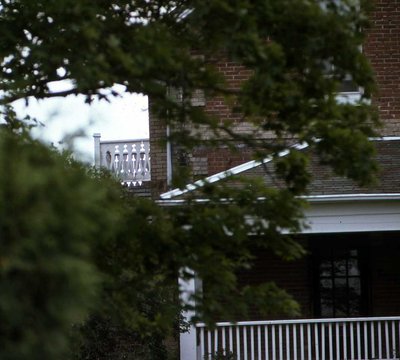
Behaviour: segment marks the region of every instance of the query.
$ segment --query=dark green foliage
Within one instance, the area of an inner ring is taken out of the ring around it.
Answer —
[[[167,358],[167,352],[163,342],[163,338],[161,335],[153,334],[147,336],[143,336],[137,332],[131,330],[127,327],[117,326],[114,321],[97,316],[92,316],[86,323],[79,327],[74,327],[75,336],[77,340],[74,346],[75,353],[73,359],[93,360],[162,360]]]
[[[160,271],[155,271],[159,259],[148,265],[151,251],[147,243],[149,236],[159,240],[162,228],[151,229],[148,216],[154,204],[127,198],[122,188],[105,174],[90,171],[67,155],[62,155],[30,138],[24,125],[17,121],[13,112],[8,109],[7,124],[0,126],[0,175],[0,291],[0,359],[40,359],[69,358],[71,349],[77,359],[121,358],[164,359],[167,354],[162,340],[180,326],[179,303],[177,299],[177,273],[170,270],[167,277]],[[72,324],[83,324],[74,326],[72,349],[69,342]],[[89,313],[94,314],[85,322]]]
[[[236,360],[237,358],[235,354],[232,352],[218,351],[214,354],[212,354],[211,359],[214,360]],[[208,357],[206,354],[205,359],[208,359]]]
[[[252,146],[259,157],[276,154],[295,139],[307,142],[321,157],[321,161],[330,165],[341,175],[349,176],[362,184],[371,183],[376,166],[370,160],[373,150],[366,137],[375,135],[374,127],[379,124],[369,102],[374,89],[372,70],[360,49],[368,26],[368,1],[340,0],[270,0],[266,1],[234,0],[132,1],[50,0],[3,0],[0,16],[0,57],[2,61],[0,76],[4,93],[2,103],[7,104],[14,100],[31,96],[43,98],[73,94],[85,94],[89,103],[94,97],[109,98],[116,94],[106,89],[114,84],[123,84],[128,92],[141,92],[151,97],[153,114],[172,126],[172,140],[184,149],[203,143],[203,134],[207,134],[207,144],[239,142]],[[203,89],[207,96],[222,96],[253,128],[247,132],[236,132],[235,122],[209,115],[201,108],[192,106],[190,99],[195,89]],[[244,65],[251,71],[248,79],[234,90],[218,73],[215,64],[218,59]],[[306,161],[299,162],[298,155],[286,162],[283,178],[295,192],[305,192],[308,177],[303,177],[295,187],[293,173],[306,172]],[[336,96],[342,80],[349,77],[362,92],[356,105],[338,102]],[[53,81],[71,80],[70,89],[59,93],[52,92],[49,87]],[[183,95],[181,101],[176,101],[167,89],[179,89]],[[276,141],[266,140],[263,131],[273,132]]]
[[[98,219],[112,220],[100,210],[107,204],[107,196],[105,191],[98,188],[98,183],[87,177],[84,169],[79,165],[72,162],[67,163],[65,157],[32,140],[22,131],[13,131],[3,126],[0,130],[0,291],[0,359],[52,359],[62,357],[68,350],[67,336],[73,322],[78,322],[84,319],[88,310],[94,306],[97,298],[96,294],[100,283],[100,275],[92,261],[90,250],[93,238],[102,237],[102,227],[98,225]]]
[[[179,311],[197,309],[196,318],[211,323],[217,318],[236,318],[256,303],[263,314],[281,311],[296,314],[297,308],[291,298],[272,283],[253,288],[237,288],[236,271],[252,266],[254,247],[266,248],[285,259],[295,259],[303,254],[302,248],[289,237],[281,235],[282,229],[292,232],[301,231],[303,200],[297,196],[306,194],[311,175],[308,171],[309,155],[315,154],[338,174],[348,176],[363,185],[373,182],[376,169],[373,146],[368,140],[379,124],[369,101],[374,89],[371,67],[360,51],[366,28],[367,2],[362,0],[360,8],[351,0],[209,0],[156,1],[98,0],[0,0],[0,48],[3,115],[15,129],[20,126],[9,106],[13,100],[84,94],[89,103],[94,97],[111,99],[115,94],[107,89],[114,84],[123,84],[128,92],[142,92],[150,97],[153,115],[171,126],[171,142],[184,155],[197,145],[234,147],[237,143],[251,147],[258,160],[270,155],[275,161],[271,188],[261,179],[239,179],[234,187],[229,180],[207,185],[186,197],[182,206],[161,207],[156,203],[130,197],[109,180],[96,174],[89,176],[81,166],[29,139],[21,128],[0,134],[0,219],[1,223],[0,282],[0,358],[22,358],[29,353],[32,358],[45,359],[66,349],[65,331],[73,321],[81,321],[90,306],[98,317],[83,327],[86,338],[81,344],[82,355],[89,353],[100,335],[94,331],[98,325],[108,334],[116,329],[148,336],[162,336],[179,324]],[[242,118],[236,122],[210,115],[203,108],[191,106],[190,96],[197,89],[204,90],[206,97],[219,96]],[[234,62],[250,70],[249,78],[234,90],[218,73],[215,64],[218,59]],[[203,279],[206,293],[196,295],[196,304],[178,301],[177,276],[189,281],[195,274]],[[362,91],[359,101],[352,104],[337,101],[337,92],[343,79],[349,76]],[[304,152],[291,148],[289,155],[283,158],[277,155],[294,142],[308,142],[310,151]],[[56,94],[50,90],[51,82],[69,79],[71,88]],[[181,165],[179,185],[188,183],[190,173]],[[180,89],[183,95],[180,101],[173,99],[168,89]],[[247,121],[249,132],[237,132],[237,126]],[[96,286],[100,285],[97,304],[94,300]]]

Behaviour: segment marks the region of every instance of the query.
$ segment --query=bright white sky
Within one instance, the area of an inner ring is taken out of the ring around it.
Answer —
[[[90,105],[84,104],[84,98],[80,96],[69,96],[65,98],[55,98],[38,101],[35,99],[31,99],[27,108],[23,101],[14,103],[16,109],[19,114],[29,114],[44,123],[44,127],[39,127],[33,131],[34,136],[60,147],[65,146],[69,136],[79,133],[84,134],[73,141],[73,149],[78,158],[84,161],[93,162],[93,133],[101,133],[101,140],[143,139],[149,137],[148,122],[148,104],[147,97],[139,94],[127,94],[114,99],[109,103],[104,100],[100,101],[95,101]],[[59,142],[64,142],[64,145],[59,145]]]

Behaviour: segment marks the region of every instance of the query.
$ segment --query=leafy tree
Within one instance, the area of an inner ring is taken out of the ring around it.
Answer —
[[[296,258],[304,252],[297,243],[279,232],[284,228],[296,233],[302,226],[302,201],[298,196],[306,193],[311,175],[307,167],[310,154],[315,153],[322,163],[332,166],[336,174],[348,176],[364,186],[372,181],[376,165],[372,159],[374,151],[368,137],[374,135],[378,122],[369,101],[374,89],[372,71],[360,49],[367,26],[368,1],[337,0],[157,0],[153,1],[101,0],[0,0],[0,41],[2,105],[10,105],[15,99],[43,98],[82,94],[90,101],[96,97],[109,99],[117,95],[109,88],[115,84],[123,84],[127,92],[139,92],[150,96],[153,114],[173,129],[170,140],[188,151],[198,145],[216,146],[243,143],[253,149],[255,158],[275,157],[274,172],[280,186],[271,188],[259,179],[244,180],[241,186],[231,187],[229,181],[206,185],[188,197],[181,207],[161,208],[152,202],[124,197],[124,206],[109,198],[109,206],[98,199],[99,188],[85,188],[85,201],[92,211],[105,210],[98,216],[112,217],[116,223],[102,219],[101,227],[92,227],[97,243],[93,255],[98,269],[104,274],[101,314],[110,314],[121,322],[142,332],[145,325],[165,330],[176,318],[176,307],[161,300],[150,312],[143,301],[160,289],[172,288],[178,275],[185,279],[193,278],[193,271],[204,280],[206,296],[197,296],[196,311],[201,319],[211,322],[218,316],[234,316],[245,311],[249,304],[256,302],[264,313],[280,310],[295,312],[296,308],[290,297],[273,284],[237,289],[235,271],[251,266],[254,246],[265,247],[285,258]],[[221,97],[241,120],[251,125],[249,132],[237,132],[236,121],[228,121],[191,104],[191,96],[199,88],[208,97]],[[248,68],[249,78],[234,88],[218,73],[217,64],[222,58]],[[360,100],[355,104],[337,101],[341,81],[349,77],[362,91]],[[51,91],[52,81],[69,80],[70,89],[59,92]],[[86,219],[84,211],[75,213],[76,220],[62,216],[62,223],[79,224]],[[310,152],[303,152],[289,146],[295,141],[309,143]],[[75,197],[67,183],[59,192],[70,199]],[[167,89],[178,89],[182,94],[182,101],[177,102]],[[207,206],[198,203],[196,197],[207,198]],[[279,158],[278,153],[289,148],[287,157]],[[193,303],[181,304],[182,308],[191,309]],[[21,192],[20,198],[27,202],[27,193]],[[60,223],[61,216],[53,218]],[[9,115],[8,106],[3,111]]]
[[[108,231],[97,224],[97,219],[101,216],[107,221],[113,220],[99,209],[107,204],[107,191],[98,188],[97,183],[86,176],[86,172],[80,165],[66,161],[65,157],[30,139],[24,130],[10,129],[4,125],[0,130],[0,218],[0,289],[1,293],[0,306],[0,358],[5,359],[48,359],[61,357],[69,351],[68,335],[71,330],[71,323],[82,321],[97,300],[97,293],[100,283],[100,274],[92,262],[90,251],[92,238],[105,236]]]
[[[137,200],[125,199],[124,189],[106,174],[97,173],[74,161],[69,154],[61,154],[31,138],[25,124],[17,120],[12,110],[6,109],[5,114],[6,124],[0,125],[0,172],[8,176],[0,176],[0,237],[1,241],[0,282],[1,297],[0,302],[0,358],[5,359],[40,359],[71,358],[71,330],[76,358],[97,359],[101,356],[126,357],[126,351],[135,358],[166,358],[161,334],[170,328],[175,320],[178,325],[179,303],[172,301],[176,292],[176,280],[167,282],[163,273],[146,273],[147,254],[139,248],[151,236],[159,236],[163,229],[146,232],[142,225],[149,222],[147,218],[151,204]],[[137,219],[136,225],[132,226],[131,218]]]

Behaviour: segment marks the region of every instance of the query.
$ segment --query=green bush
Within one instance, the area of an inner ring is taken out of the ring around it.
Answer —
[[[13,359],[60,359],[69,352],[69,336],[72,324],[82,322],[90,309],[94,308],[97,301],[101,275],[93,263],[91,253],[92,241],[108,235],[102,222],[112,222],[112,217],[107,211],[109,191],[98,186],[98,181],[88,176],[85,168],[65,156],[30,138],[25,130],[15,124],[0,126],[0,334],[0,358],[4,360]]]

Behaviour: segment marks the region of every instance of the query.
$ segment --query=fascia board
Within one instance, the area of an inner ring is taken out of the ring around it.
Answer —
[[[326,195],[319,195],[301,196],[300,198],[304,199],[310,203],[330,203],[362,201],[366,202],[369,201],[400,201],[400,193],[378,193],[374,194],[348,194]],[[155,202],[162,206],[177,206],[182,205],[186,203],[186,199],[162,199]],[[206,204],[211,200],[204,198],[202,199],[193,199],[192,202],[199,204]],[[231,201],[228,199],[221,199],[221,203],[228,203]],[[259,201],[263,201],[267,199],[264,198],[258,198]]]

